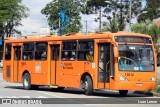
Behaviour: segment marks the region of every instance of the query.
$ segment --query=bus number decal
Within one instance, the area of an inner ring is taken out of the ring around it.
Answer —
[[[41,63],[40,62],[36,62],[36,67],[35,68],[36,72],[41,72]]]
[[[22,62],[21,65],[21,66],[25,66],[26,64],[26,62]]]
[[[134,76],[134,73],[125,73],[125,76]]]

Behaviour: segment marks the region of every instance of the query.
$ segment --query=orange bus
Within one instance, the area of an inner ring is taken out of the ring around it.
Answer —
[[[62,89],[65,88],[80,88],[85,90],[86,95],[92,94],[93,91],[97,89],[118,90],[121,95],[127,95],[128,90],[153,90],[156,86],[156,55],[154,47],[151,36],[142,34],[121,32],[115,33],[105,32],[103,33],[97,33],[85,35],[79,33],[60,36],[50,36],[35,38],[33,38],[5,39],[4,44],[4,55],[3,59],[4,63],[3,70],[3,77],[5,81],[17,83],[23,83],[24,89],[28,90],[34,88],[38,88],[38,86],[48,86],[52,88]]]

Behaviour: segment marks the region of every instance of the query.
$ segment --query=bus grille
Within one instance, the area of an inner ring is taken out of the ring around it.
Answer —
[[[8,66],[10,65],[6,66],[6,77],[10,77],[10,66]]]

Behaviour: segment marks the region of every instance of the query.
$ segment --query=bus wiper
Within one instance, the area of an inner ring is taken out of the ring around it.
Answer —
[[[146,57],[146,41],[144,41],[143,51],[143,55],[142,60],[144,60],[142,61],[147,60]]]
[[[134,54],[134,58],[136,54],[138,55],[137,51],[132,51],[132,49],[129,48],[128,44],[126,42],[125,45],[126,45],[128,51],[128,50]],[[140,65],[137,63],[137,61],[135,61],[137,65]],[[139,56],[138,56],[139,57]],[[134,60],[135,60],[135,59]]]

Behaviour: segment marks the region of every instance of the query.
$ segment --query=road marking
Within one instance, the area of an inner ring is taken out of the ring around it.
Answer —
[[[0,96],[0,98],[47,98],[44,96],[39,96],[35,97],[25,96]]]
[[[63,98],[63,97],[56,95],[51,94],[46,92],[37,91],[37,92],[48,95],[59,98]]]
[[[76,101],[75,100],[71,100],[71,99],[66,99],[65,98],[57,95],[54,95],[46,92],[36,91],[40,93],[42,93],[47,95],[49,95],[54,97],[57,97],[57,98],[64,98],[65,100],[71,101],[71,102],[75,102],[79,104],[84,104],[82,102]],[[84,105],[85,105],[85,104]]]
[[[87,106],[92,106],[103,105],[109,105],[107,104],[83,104]]]

